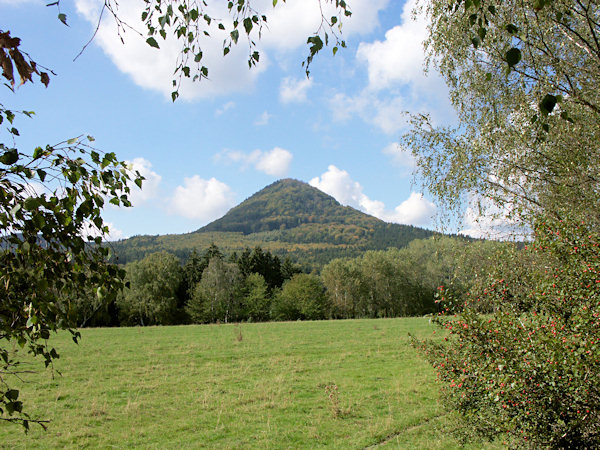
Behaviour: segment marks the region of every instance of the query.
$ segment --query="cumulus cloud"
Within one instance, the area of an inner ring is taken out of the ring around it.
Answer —
[[[140,189],[135,185],[131,186],[130,200],[133,206],[138,206],[152,199],[157,197],[160,183],[162,179],[160,175],[153,171],[151,162],[139,156],[131,161],[126,161],[126,164],[134,170],[137,170],[145,179],[142,184],[142,189]]]
[[[307,91],[312,85],[312,79],[305,78],[300,80],[287,77],[282,80],[279,93],[280,101],[285,104],[290,103],[301,103],[307,101]]]
[[[447,122],[454,119],[454,113],[448,98],[448,89],[440,75],[433,69],[426,74],[423,67],[425,56],[423,42],[427,35],[427,23],[423,13],[413,17],[412,12],[416,4],[416,0],[409,0],[404,6],[401,16],[401,24],[392,28],[386,32],[384,41],[364,42],[360,44],[356,54],[357,63],[366,68],[369,82],[361,92],[351,95],[339,93],[333,96],[330,105],[335,121],[346,121],[354,115],[379,128],[386,134],[395,134],[407,126],[405,111],[430,113],[434,122]]]
[[[107,226],[109,231],[107,235],[103,235],[97,227],[91,222],[87,221],[87,222],[83,224],[82,236],[85,238],[92,237],[90,238],[102,237],[103,241],[107,242],[119,240],[124,238],[123,232],[115,227],[112,222],[104,222],[104,225]]]
[[[289,151],[278,147],[276,147],[270,151],[262,153],[255,166],[257,170],[261,171],[269,175],[278,176],[282,176],[286,175],[293,157]]]
[[[173,74],[178,56],[181,50],[181,44],[169,32],[165,41],[158,37],[160,49],[150,47],[141,36],[130,30],[125,32],[124,45],[120,40],[114,20],[105,14],[94,40],[119,69],[130,76],[136,84],[144,88],[160,92],[167,98],[171,96]],[[235,46],[227,57],[223,57],[222,43],[225,34],[214,28],[211,35],[211,39],[207,39],[203,45],[203,64],[209,68],[209,79],[196,83],[184,77],[180,91],[181,98],[188,100],[210,97],[226,93],[247,91],[253,84],[254,80],[266,67],[266,55],[256,67],[249,71],[247,63],[247,49],[243,45]],[[139,20],[143,9],[144,2],[119,2],[118,13],[120,19],[145,33],[144,26]],[[98,21],[101,3],[93,0],[76,0],[77,10],[94,28]],[[212,2],[207,11],[215,17],[228,17],[224,2]]]
[[[335,94],[330,101],[329,105],[335,121],[344,122],[356,115],[366,122],[378,128],[386,134],[392,135],[397,133],[406,126],[407,122],[406,111],[412,107],[403,96],[385,96],[381,99],[366,89],[356,95],[350,96],[340,93]]]
[[[406,172],[413,171],[416,166],[416,162],[414,157],[411,152],[407,150],[401,146],[397,143],[391,143],[382,150],[382,153],[390,157],[393,163],[398,166],[406,170]]]
[[[184,178],[184,184],[177,187],[172,198],[170,200],[170,205],[169,212],[173,214],[207,223],[220,217],[226,213],[234,204],[234,195],[229,186],[213,177],[208,180],[203,179],[197,175],[189,178]]]
[[[232,163],[241,165],[243,170],[249,166],[253,166],[257,170],[270,175],[280,177],[285,176],[288,172],[293,156],[290,151],[276,147],[269,151],[255,150],[249,153],[231,150],[226,150],[218,154],[214,158],[216,162]]]
[[[424,198],[422,194],[412,192],[410,197],[399,205],[393,210],[388,210],[383,202],[370,199],[363,191],[363,187],[357,182],[353,180],[347,171],[338,168],[331,164],[326,172],[319,177],[312,178],[309,184],[332,196],[343,205],[348,205],[388,222],[424,226],[428,225],[436,211],[436,205]]]
[[[210,97],[235,92],[247,92],[253,85],[255,80],[268,66],[268,51],[285,52],[306,46],[306,38],[321,25],[321,12],[318,1],[292,0],[273,8],[271,0],[259,0],[253,4],[259,14],[267,14],[269,27],[262,30],[260,42],[260,62],[257,67],[250,70],[247,63],[248,56],[247,47],[241,37],[240,45],[234,46],[228,55],[224,58],[222,44],[227,35],[215,27],[211,27],[211,36],[202,42],[203,62],[209,69],[209,79],[196,84],[185,78],[180,92],[181,98],[188,100]],[[114,20],[106,13],[94,40],[119,69],[130,76],[138,86],[160,92],[166,97],[170,97],[172,76],[181,47],[180,43],[168,33],[167,40],[158,39],[161,49],[150,48],[138,33],[126,29],[125,44],[121,43]],[[378,13],[386,7],[390,0],[354,0],[352,4],[353,16],[344,20],[344,36],[367,33],[373,30],[378,24]],[[140,20],[144,2],[119,2],[118,13],[120,18],[145,35],[144,26]],[[77,11],[90,23],[90,32],[96,27],[102,3],[96,0],[76,0]],[[209,16],[231,20],[224,1],[210,1],[205,9]],[[323,5],[325,17],[330,17],[334,12],[330,3],[326,1]],[[8,4],[18,4],[26,0],[8,0]]]
[[[386,32],[384,41],[377,41],[370,43],[361,43],[357,51],[357,59],[368,66],[369,87],[374,90],[379,90],[392,87],[398,84],[430,84],[437,85],[440,80],[428,79],[423,74],[424,52],[423,43],[427,36],[427,21],[423,13],[413,17],[412,12],[416,5],[416,0],[410,0],[405,3],[401,17],[402,23]]]
[[[273,9],[271,0],[263,0],[260,4],[259,10],[265,11],[268,16],[269,28],[263,32],[263,41],[267,47],[284,52],[305,46],[307,37],[313,34],[321,22],[321,7],[323,7],[323,14],[328,18],[336,13],[332,2],[324,2],[301,0],[289,0]],[[343,18],[343,29],[345,39],[350,36],[371,33],[379,24],[378,13],[387,7],[389,0],[353,0],[351,4],[352,16]]]
[[[411,192],[409,198],[396,207],[392,213],[388,215],[390,221],[400,223],[423,226],[430,223],[436,211],[436,206],[430,201],[424,198],[424,197],[421,193]]]
[[[529,238],[531,234],[531,230],[526,227],[515,217],[514,210],[514,206],[509,201],[503,205],[499,205],[492,202],[488,197],[483,197],[473,193],[469,195],[468,204],[463,219],[464,228],[459,231],[462,234],[476,238],[480,238],[502,240],[524,240]]]

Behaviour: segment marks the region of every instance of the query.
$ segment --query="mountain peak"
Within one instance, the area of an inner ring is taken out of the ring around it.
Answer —
[[[378,219],[363,213],[353,208],[343,206],[332,197],[302,181],[286,178],[275,182],[256,193],[237,206],[231,209],[226,215],[198,230],[202,232],[208,231],[241,232],[245,234],[294,228],[309,223],[321,224],[338,223],[359,223],[372,226],[382,222]]]

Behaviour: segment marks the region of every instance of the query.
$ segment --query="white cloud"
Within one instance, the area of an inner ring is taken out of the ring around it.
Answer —
[[[363,187],[357,182],[353,180],[347,171],[340,169],[331,164],[326,172],[319,177],[313,178],[309,184],[332,196],[343,205],[348,205],[388,222],[424,226],[428,225],[436,211],[436,206],[418,193],[413,192],[408,199],[391,211],[387,210],[383,202],[370,199],[363,191]]]
[[[102,237],[103,241],[114,241],[119,240],[124,238],[123,232],[115,227],[112,222],[104,222],[104,225],[107,226],[109,231],[107,235],[103,235],[97,227],[93,223],[85,221],[87,222],[83,224],[82,236],[85,238],[92,237],[90,238]]]
[[[197,174],[192,177],[184,179],[184,185],[177,187],[173,196],[170,200],[170,213],[207,223],[220,217],[228,211],[234,204],[234,197],[233,193],[228,185],[213,178],[209,180],[202,179]]]
[[[139,156],[131,161],[125,161],[133,170],[137,170],[145,179],[142,183],[142,189],[140,189],[135,185],[131,186],[130,200],[133,206],[138,206],[158,196],[159,185],[162,179],[160,175],[153,171],[151,162]]]
[[[266,111],[265,111],[255,120],[254,125],[259,126],[265,126],[269,124],[270,120],[273,116]]]
[[[464,213],[463,221],[465,228],[459,231],[462,234],[476,238],[481,238],[503,240],[523,240],[530,237],[531,231],[519,221],[514,212],[514,205],[508,202],[503,205],[494,204],[489,197],[483,197],[473,193],[469,195],[468,205]]]
[[[430,113],[434,123],[447,123],[455,118],[449,99],[447,86],[437,71],[432,69],[426,74],[424,69],[425,53],[423,42],[427,35],[427,23],[424,13],[413,16],[412,12],[416,4],[416,0],[409,0],[404,6],[401,16],[401,24],[392,28],[386,32],[384,40],[360,44],[356,54],[357,63],[366,68],[369,82],[362,92],[350,95],[338,93],[333,96],[330,105],[335,120],[344,122],[354,115],[377,127],[387,134],[397,134],[407,125],[406,112],[421,113]]]
[[[307,91],[312,85],[312,79],[305,78],[298,80],[287,77],[282,80],[279,93],[280,101],[285,104],[290,103],[301,103],[307,101]]]
[[[226,103],[214,113],[216,114],[214,115],[218,116],[222,115],[226,112],[235,107],[235,102],[231,101],[230,101]]]
[[[390,98],[383,101],[380,100],[375,103],[375,109],[373,117],[371,121],[374,125],[378,127],[388,135],[395,134],[405,127],[407,123],[406,111],[412,107],[407,107],[405,99],[401,97],[396,97],[394,98]]]
[[[356,115],[366,122],[371,124],[387,134],[392,135],[397,133],[407,125],[406,111],[412,107],[406,103],[405,97],[399,96],[386,96],[382,99],[378,98],[375,94],[366,89],[354,96],[348,96],[344,94],[338,93],[333,96],[329,104],[331,110],[333,114],[334,120],[341,122],[347,121],[354,115]]]
[[[258,9],[267,13],[269,28],[263,32],[263,40],[266,46],[284,52],[305,46],[307,37],[313,34],[321,23],[321,7],[323,7],[323,14],[328,18],[335,14],[335,9],[331,2],[319,2],[315,0],[287,0],[284,5],[281,1],[275,9],[271,8],[272,0],[262,0]],[[350,6],[353,13],[351,17],[343,17],[343,24],[344,38],[354,35],[367,34],[374,30],[379,24],[378,15],[388,4],[390,0],[352,0]]]
[[[293,158],[292,154],[288,151],[278,147],[276,147],[268,152],[263,153],[257,162],[255,167],[259,170],[269,175],[278,176],[282,176],[286,175],[289,169],[289,166]]]
[[[161,50],[149,46],[143,37],[128,28],[124,36],[125,43],[121,43],[114,20],[106,13],[94,41],[121,71],[129,75],[138,86],[160,92],[167,98],[171,96],[173,74],[178,56],[181,50],[181,44],[168,31],[167,40],[157,37]],[[182,99],[190,100],[209,97],[232,92],[245,92],[251,88],[256,77],[265,69],[267,58],[264,54],[258,66],[250,70],[247,63],[247,48],[243,45],[234,46],[229,54],[224,58],[222,45],[225,34],[216,28],[212,31],[211,38],[204,41],[202,49],[203,53],[202,63],[209,68],[209,80],[194,82],[187,78],[183,79],[180,95]],[[146,34],[144,26],[140,20],[144,2],[119,2],[118,13],[120,19]],[[101,2],[90,0],[76,0],[77,11],[95,27],[98,20]],[[215,17],[228,17],[224,2],[212,2],[207,11]]]
[[[415,159],[411,152],[407,150],[402,147],[397,143],[391,143],[383,149],[382,153],[390,157],[393,163],[398,166],[407,169],[407,171],[411,171],[415,169],[416,165]]]
[[[424,14],[420,14],[414,17],[412,12],[418,2],[410,0],[405,3],[401,18],[402,24],[394,27],[386,32],[384,41],[376,41],[372,43],[360,43],[357,53],[357,59],[368,65],[369,89],[379,90],[391,87],[397,84],[428,84],[423,72],[424,54],[423,43],[428,34],[427,29],[428,24]]]
[[[436,211],[436,205],[424,198],[424,197],[421,193],[411,192],[409,198],[403,202],[394,209],[394,212],[388,215],[389,221],[399,223],[424,226],[430,223]]]
[[[214,160],[217,162],[231,163],[240,164],[244,170],[249,166],[253,166],[257,170],[269,175],[281,177],[287,174],[293,157],[292,153],[279,147],[276,147],[269,151],[255,150],[249,153],[245,153],[240,151],[226,150],[214,156]]]
[[[257,0],[253,5],[257,12],[268,16],[268,28],[264,28],[259,44],[260,64],[252,69],[247,68],[248,48],[244,38],[240,38],[240,44],[232,47],[231,52],[224,58],[222,44],[226,34],[213,26],[210,30],[211,36],[202,41],[203,63],[208,67],[210,79],[195,83],[185,78],[180,93],[182,99],[191,100],[216,96],[234,92],[246,92],[251,89],[256,78],[266,69],[269,59],[268,51],[285,52],[306,46],[306,38],[314,33],[321,23],[321,12],[318,1],[290,0],[273,8],[271,0]],[[124,34],[125,44],[121,43],[114,21],[107,13],[94,40],[119,69],[130,76],[137,85],[162,93],[166,98],[170,98],[173,74],[181,47],[180,43],[168,33],[168,39],[157,38],[161,49],[150,48],[145,41],[146,30],[140,19],[144,2],[119,2],[118,12],[119,18],[139,31],[144,37],[127,28]],[[370,33],[378,24],[378,13],[388,5],[389,0],[352,0],[353,17],[344,18],[344,38],[357,34]],[[90,22],[90,34],[96,27],[102,2],[95,0],[75,0],[77,12]],[[210,16],[232,21],[224,1],[209,1],[205,10]],[[333,6],[328,2],[323,2],[325,17],[333,15]],[[9,4],[16,4],[17,0],[9,0]]]

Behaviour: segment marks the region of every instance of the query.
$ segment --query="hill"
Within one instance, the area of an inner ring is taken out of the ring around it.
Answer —
[[[299,227],[305,224],[326,224],[361,225],[365,227],[371,227],[383,222],[376,218],[365,214],[353,208],[340,205],[334,198],[303,182],[291,179],[284,179],[269,185],[229,211],[226,215],[200,229],[199,232],[217,231],[226,232],[240,232],[247,234],[269,231],[290,229]]]
[[[301,181],[290,179],[285,179],[276,182],[259,191],[231,210],[221,218],[192,233],[177,235],[151,236],[137,236],[111,244],[119,261],[124,263],[139,259],[150,253],[166,249],[184,259],[195,248],[202,251],[214,242],[225,254],[259,246],[283,258],[287,256],[308,268],[318,268],[337,257],[354,257],[367,250],[382,250],[392,247],[404,248],[411,240],[426,238],[435,234],[431,231],[412,226],[387,223],[348,206],[343,206],[332,197]]]

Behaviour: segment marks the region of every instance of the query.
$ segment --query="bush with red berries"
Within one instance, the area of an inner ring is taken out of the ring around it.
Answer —
[[[467,295],[453,296],[451,288],[440,287],[439,296],[442,311],[436,320],[447,332],[443,341],[415,341],[435,368],[442,386],[444,400],[465,419],[462,430],[490,440],[498,439],[519,447],[579,448],[600,448],[600,236],[584,224],[565,221],[545,221],[537,224],[534,241],[525,247],[501,255],[496,273],[491,273],[485,283],[476,283]]]

